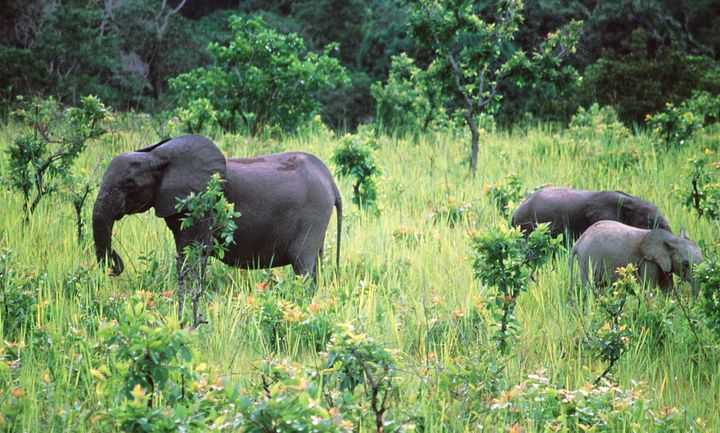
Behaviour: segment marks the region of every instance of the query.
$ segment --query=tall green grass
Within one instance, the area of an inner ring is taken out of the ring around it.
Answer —
[[[365,214],[352,206],[350,180],[337,179],[344,196],[344,228],[340,268],[334,265],[335,231],[328,228],[321,282],[315,298],[337,303],[336,323],[351,322],[393,350],[405,371],[421,370],[431,352],[441,365],[453,363],[458,354],[493,351],[489,320],[469,325],[463,322],[489,292],[474,279],[470,263],[469,234],[477,230],[495,229],[505,219],[483,193],[483,185],[503,180],[510,171],[518,174],[526,191],[546,183],[588,189],[619,189],[655,203],[664,213],[675,231],[684,226],[691,238],[713,244],[718,238],[720,227],[683,208],[672,187],[684,183],[686,159],[708,147],[717,147],[720,131],[705,131],[692,146],[670,152],[654,147],[648,136],[633,137],[631,144],[643,153],[638,163],[622,170],[597,161],[596,155],[605,151],[600,140],[578,150],[563,131],[543,126],[523,131],[490,133],[482,137],[477,176],[467,176],[468,139],[462,134],[442,133],[423,136],[416,141],[382,138],[375,157],[383,172],[378,182],[380,215]],[[4,335],[6,355],[14,343],[25,342],[20,363],[3,370],[8,386],[0,391],[0,405],[16,387],[23,390],[20,431],[96,431],[92,419],[83,409],[102,403],[78,400],[77,395],[94,395],[92,388],[77,394],[77,388],[92,386],[81,379],[94,367],[89,351],[100,342],[87,318],[107,320],[109,308],[139,290],[151,291],[167,313],[172,314],[174,300],[165,300],[160,293],[175,289],[173,240],[163,221],[150,212],[125,218],[115,225],[114,244],[126,263],[125,274],[112,279],[96,266],[89,229],[82,245],[76,245],[72,208],[57,195],[43,202],[27,224],[23,224],[21,195],[3,188],[0,194],[0,245],[12,249],[14,269],[47,274],[38,288],[38,307],[33,326],[15,330],[15,335]],[[605,369],[581,345],[593,306],[592,299],[570,302],[568,291],[567,253],[563,252],[537,274],[529,292],[520,298],[517,311],[522,330],[504,373],[509,383],[519,382],[540,368],[559,387],[578,388]],[[256,362],[269,357],[285,358],[315,366],[320,357],[306,337],[290,329],[286,341],[269,341],[249,319],[248,304],[257,293],[257,285],[268,278],[268,271],[241,271],[215,262],[210,265],[211,289],[204,301],[210,323],[195,330],[194,343],[205,361],[217,367],[229,381],[244,387],[257,380]],[[675,406],[707,421],[707,431],[720,431],[720,369],[717,356],[703,358],[682,317],[676,313],[674,327],[662,348],[637,341],[617,366],[615,378],[622,387],[639,380],[645,383],[652,408]],[[227,156],[248,156],[284,150],[305,150],[328,162],[338,139],[328,132],[299,137],[260,141],[232,135],[213,137]],[[146,122],[123,122],[116,132],[90,145],[75,167],[91,169],[98,163],[105,166],[115,154],[151,144],[158,138]],[[442,417],[452,402],[417,392],[419,378],[407,372],[400,381],[402,406],[427,414],[427,431],[478,431],[474,424]],[[473,204],[473,214],[453,227],[430,217],[432,211],[452,198]],[[428,308],[439,301],[450,325],[439,338],[428,333]],[[21,129],[12,123],[0,129],[0,147],[5,150]],[[68,274],[88,267],[87,276],[73,289],[68,287]],[[410,240],[394,234],[401,228],[416,235]],[[1,176],[7,176],[5,152],[0,156]],[[67,338],[79,338],[84,344],[63,345]],[[44,341],[37,338],[38,328],[52,338]],[[282,276],[290,278],[291,269],[281,269]]]

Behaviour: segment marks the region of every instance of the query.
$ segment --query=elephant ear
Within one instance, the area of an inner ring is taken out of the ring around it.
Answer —
[[[176,209],[177,199],[185,198],[191,193],[204,191],[213,174],[218,173],[224,178],[226,171],[226,161],[224,156],[212,141],[202,136],[182,136],[141,149],[139,152],[150,152],[165,163],[162,170],[160,182],[156,191],[154,205],[157,216],[163,218],[178,213]]]
[[[676,243],[673,235],[668,231],[661,229],[651,230],[641,241],[639,249],[644,259],[658,264],[666,274],[670,273],[672,269],[672,255],[673,245]]]

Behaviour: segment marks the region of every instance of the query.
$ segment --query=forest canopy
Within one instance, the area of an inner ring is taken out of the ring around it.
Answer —
[[[313,107],[330,127],[350,129],[388,114],[387,100],[377,100],[380,94],[388,95],[399,89],[379,89],[397,82],[400,71],[393,72],[393,57],[406,56],[422,71],[433,62],[433,48],[414,37],[411,22],[413,3],[394,0],[304,0],[240,1],[220,0],[199,2],[156,0],[74,1],[7,0],[0,18],[0,96],[11,105],[17,95],[50,95],[65,103],[77,104],[82,96],[93,94],[117,110],[158,112],[175,110],[184,96],[169,84],[174,77],[213,65],[213,44],[229,44],[243,32],[230,18],[262,17],[262,25],[280,34],[296,34],[303,42],[303,50],[335,58],[345,70],[336,77],[341,85],[312,89],[319,106]],[[522,120],[567,122],[579,105],[588,106],[594,102],[615,107],[624,123],[642,123],[647,115],[663,109],[666,103],[680,103],[698,89],[717,94],[720,90],[720,33],[720,0],[684,2],[661,0],[558,1],[544,0],[522,4],[518,31],[504,49],[533,54],[550,34],[574,21],[581,22],[576,52],[566,60],[576,73],[563,66],[551,81],[540,76],[520,84],[515,80],[499,83],[497,92],[504,100],[493,113],[499,123],[506,126]],[[455,102],[427,93],[418,104],[440,117],[456,110]],[[473,3],[476,12],[492,16],[494,2],[446,2],[441,2],[449,11],[461,4]],[[413,91],[430,86],[417,82]],[[383,118],[383,123],[402,121]]]

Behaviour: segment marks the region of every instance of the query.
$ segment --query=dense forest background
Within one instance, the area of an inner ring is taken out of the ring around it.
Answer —
[[[0,11],[0,94],[8,107],[18,95],[51,95],[72,105],[83,95],[94,94],[117,110],[157,112],[174,109],[179,95],[167,86],[169,79],[212,62],[207,47],[210,42],[227,43],[233,36],[228,19],[230,15],[262,16],[265,25],[282,33],[294,32],[301,36],[309,50],[321,53],[328,44],[337,42],[339,47],[331,53],[346,67],[350,81],[334,90],[320,92],[323,120],[333,128],[353,129],[360,123],[372,121],[377,114],[371,85],[387,81],[393,56],[405,53],[422,68],[432,61],[431,47],[419,46],[409,32],[409,4],[394,0],[216,0],[212,1],[122,0],[3,0]],[[646,115],[663,109],[667,102],[677,103],[689,97],[692,90],[706,90],[713,94],[720,93],[720,0],[628,0],[582,1],[540,0],[524,4],[524,21],[513,43],[529,53],[538,47],[549,32],[573,20],[582,20],[578,50],[568,60],[578,73],[578,80],[519,88],[512,83],[500,85],[504,101],[495,114],[499,124],[509,125],[521,120],[567,121],[579,106],[595,102],[613,106],[626,124],[641,123]]]

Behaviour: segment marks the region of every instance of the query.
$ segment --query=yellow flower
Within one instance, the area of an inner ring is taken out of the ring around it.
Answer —
[[[144,388],[139,384],[136,384],[131,392],[133,396],[136,400],[141,400],[145,398],[146,392]]]

